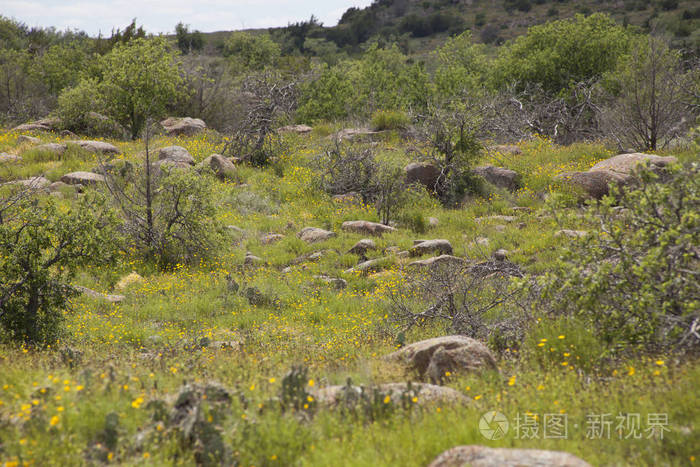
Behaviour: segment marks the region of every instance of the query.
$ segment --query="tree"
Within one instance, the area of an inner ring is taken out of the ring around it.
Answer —
[[[184,54],[188,54],[192,52],[201,50],[204,46],[204,38],[201,32],[197,30],[191,31],[189,30],[189,26],[181,22],[176,25],[175,29],[177,45],[180,51]]]
[[[280,57],[281,52],[280,46],[270,38],[269,34],[254,35],[246,32],[233,32],[224,45],[223,55],[229,59],[236,73],[253,70],[258,71],[275,64]]]
[[[455,97],[467,89],[474,89],[481,85],[485,69],[487,68],[483,46],[472,43],[471,31],[466,31],[458,36],[448,39],[443,46],[436,50],[434,54],[437,59],[438,63],[434,78],[438,94],[442,97]]]
[[[133,139],[136,139],[145,124],[147,117],[157,118],[165,114],[169,106],[183,96],[183,78],[177,52],[171,49],[164,37],[148,39],[141,38],[133,39],[125,44],[118,43],[112,51],[101,59],[100,68],[102,79],[100,86],[100,93],[104,100],[104,108],[106,113],[129,130]]]
[[[60,334],[63,315],[68,299],[76,292],[69,284],[79,267],[89,264],[108,264],[114,260],[117,243],[115,229],[116,224],[113,214],[108,210],[103,197],[89,195],[67,211],[58,208],[52,199],[38,198],[32,189],[0,198],[0,275],[3,279],[0,285],[0,328],[8,339],[34,344],[51,344]]]
[[[691,121],[692,111],[686,103],[686,90],[691,77],[684,73],[681,64],[680,54],[672,49],[660,38],[649,36],[635,42],[632,52],[608,77],[605,84],[612,97],[602,113],[603,123],[618,142],[622,149],[631,146],[644,150],[654,150],[664,147],[675,138],[685,133]]]

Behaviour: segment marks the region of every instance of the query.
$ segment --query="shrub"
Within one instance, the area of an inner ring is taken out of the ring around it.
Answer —
[[[397,111],[377,111],[372,116],[372,128],[377,131],[388,130],[396,130],[405,129],[410,123],[410,118],[405,112],[396,110]]]
[[[545,276],[543,297],[551,301],[555,314],[576,316],[590,326],[614,353],[629,350],[659,351],[697,349],[700,345],[696,327],[700,319],[700,284],[696,276],[700,259],[697,247],[700,240],[700,165],[696,164],[672,168],[667,175],[658,175],[650,171],[642,172],[632,185],[623,190],[613,189],[613,194],[589,209],[588,218],[599,229],[582,240],[570,245],[555,270]]]
[[[108,264],[114,260],[115,249],[117,245],[115,231],[116,222],[111,212],[107,210],[103,198],[90,195],[83,198],[77,206],[65,212],[57,207],[51,199],[40,200],[27,193],[0,199],[0,275],[3,279],[0,285],[0,328],[7,339],[34,344],[51,344],[59,337],[67,301],[76,293],[69,283],[79,267],[89,264]]]

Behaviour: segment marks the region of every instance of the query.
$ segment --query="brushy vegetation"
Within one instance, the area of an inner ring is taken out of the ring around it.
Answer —
[[[32,34],[13,21],[3,21],[1,76],[9,86],[0,90],[3,119],[12,123],[58,110],[61,126],[45,120],[41,129],[0,131],[0,301],[0,465],[426,465],[444,450],[463,444],[563,450],[596,465],[683,465],[695,463],[700,444],[698,247],[698,129],[689,132],[699,111],[697,66],[666,44],[601,15],[580,16],[531,28],[530,33],[494,51],[473,42],[473,37],[440,11],[406,17],[396,29],[416,37],[455,29],[456,34],[423,62],[396,45],[373,40],[360,55],[349,55],[377,25],[366,20],[389,2],[378,2],[368,10],[350,10],[335,30],[337,50],[311,32],[321,27],[313,20],[266,34],[237,33],[220,46],[221,59],[197,52],[207,50],[198,32],[178,24],[176,51],[166,38],[151,38],[134,23],[108,40],[43,32],[47,47],[31,56]],[[409,343],[454,333],[478,339],[492,351],[497,367],[480,372],[444,371],[429,377],[458,394],[453,401],[432,402],[418,385],[418,374],[383,357]],[[636,172],[600,200],[581,201],[581,194],[555,179],[563,173],[588,170],[628,143],[678,160],[672,167]],[[487,440],[479,431],[480,416],[495,409],[514,422],[555,414],[568,416],[569,432],[565,438],[528,437],[514,427],[500,440]],[[644,105],[664,136],[655,140],[620,136],[615,125],[622,115],[643,126],[647,115],[624,112],[633,104],[654,102],[658,91],[679,105],[667,113]],[[211,128],[178,137],[155,132],[151,121],[174,113],[206,118]],[[114,143],[119,155],[103,156],[80,146],[66,129]],[[488,163],[515,172],[518,186],[499,186],[473,170]],[[76,170],[106,179],[77,185],[51,183]],[[343,223],[360,220],[382,223],[383,235],[360,234]],[[590,415],[610,415],[609,433],[591,437]],[[160,147],[181,146],[193,157],[157,161]],[[435,169],[409,185],[405,167],[415,161]],[[413,263],[450,251],[446,264],[428,270]],[[306,226],[327,230],[320,241],[307,242],[299,235]],[[546,2],[508,2],[507,10],[543,9]],[[649,81],[649,72],[663,68],[678,81]],[[422,239],[438,239],[442,249],[425,254],[419,247]],[[340,386],[336,406],[325,404],[323,389]],[[43,175],[42,190],[11,183]],[[640,415],[639,436],[628,436],[630,414]],[[660,414],[667,417],[661,434],[649,429]],[[215,160],[226,164],[227,177],[217,176]],[[637,82],[640,92],[635,102],[628,87]],[[406,382],[393,393],[381,384]],[[595,36],[593,47],[579,37]],[[313,130],[293,123],[314,123]]]

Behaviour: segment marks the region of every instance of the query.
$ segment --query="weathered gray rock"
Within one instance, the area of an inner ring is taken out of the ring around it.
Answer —
[[[359,272],[365,274],[372,272],[377,272],[386,269],[390,266],[390,262],[385,258],[378,258],[362,262],[352,268],[345,270],[345,273],[355,273]]]
[[[487,182],[510,191],[514,191],[518,189],[520,185],[520,178],[518,173],[512,170],[494,166],[492,165],[485,165],[487,166],[477,167],[472,171],[486,180]]]
[[[333,232],[318,228],[314,227],[306,227],[301,230],[297,235],[300,239],[308,243],[314,243],[327,240],[336,236],[337,235]]]
[[[19,156],[13,155],[6,153],[0,153],[0,164],[2,164],[17,163],[22,161],[22,158]]]
[[[60,181],[69,185],[97,185],[98,183],[102,183],[106,181],[104,175],[99,174],[91,172],[78,171],[67,174],[61,177]]]
[[[406,181],[409,183],[419,183],[424,186],[430,191],[435,190],[441,174],[441,169],[432,163],[422,162],[408,164],[404,169],[406,174]]]
[[[42,141],[39,138],[26,135],[18,135],[17,140],[18,144],[26,143],[33,144],[38,144]]]
[[[201,170],[205,168],[211,169],[218,178],[222,180],[227,180],[235,179],[236,175],[236,167],[232,161],[219,154],[212,154],[197,165],[197,169]]]
[[[600,169],[600,170],[584,172],[569,172],[560,174],[555,177],[556,180],[569,187],[583,191],[586,195],[596,199],[600,199],[609,193],[609,186],[614,183],[623,184],[627,182],[629,176],[627,175]]]
[[[179,118],[177,117],[171,117],[159,122],[168,136],[177,136],[181,135],[188,136],[192,136],[201,132],[207,128],[206,124],[203,120],[194,118],[186,117]]]
[[[358,220],[356,221],[345,221],[341,226],[342,230],[349,232],[379,236],[383,235],[385,233],[397,231],[394,227],[389,226],[382,224],[368,221]]]
[[[314,275],[314,279],[318,280],[326,284],[330,285],[339,290],[347,287],[347,281],[341,278],[330,277],[323,275]]]
[[[27,179],[11,181],[4,183],[4,185],[18,185],[22,186],[26,188],[35,189],[42,189],[47,187],[52,183],[47,179],[42,176],[37,176]]]
[[[467,263],[465,259],[457,257],[450,255],[441,255],[439,256],[430,258],[423,260],[415,261],[409,264],[408,267],[422,268],[445,267],[454,267],[458,268],[465,267]]]
[[[161,161],[166,161],[183,164],[191,165],[195,165],[195,160],[188,151],[184,148],[180,146],[167,146],[159,149],[158,154],[158,159]]]
[[[88,151],[92,153],[97,153],[107,155],[115,155],[119,153],[119,149],[115,146],[109,143],[101,141],[79,140],[73,140],[71,141],[67,141],[67,143],[74,144],[79,146],[83,149]]]
[[[278,242],[284,238],[284,235],[271,233],[272,234],[267,234],[261,237],[260,239],[260,243],[264,245],[268,245],[273,244]]]
[[[64,154],[68,147],[64,144],[58,143],[46,143],[32,148],[32,150],[46,152],[55,154],[59,156]]]
[[[588,231],[574,230],[564,229],[556,232],[555,233],[555,237],[562,237],[577,238],[581,238],[587,235]]]
[[[60,124],[60,120],[53,118],[47,118],[31,122],[30,122],[17,126],[12,129],[14,131],[49,131],[56,130],[58,125]]]
[[[487,369],[497,370],[495,358],[485,345],[471,338],[464,336],[455,335],[439,337],[410,344],[386,356],[387,360],[396,361],[405,365],[410,369],[416,371],[421,378],[428,378],[434,383],[441,383],[448,372],[453,374],[457,373],[480,372]]]
[[[456,447],[441,453],[428,467],[592,467],[587,462],[571,454],[560,451],[551,451],[531,449],[493,448],[476,445],[470,445]]]
[[[435,239],[431,240],[423,240],[414,245],[409,251],[411,256],[421,256],[427,254],[431,254],[452,255],[453,249],[449,241],[445,239]]]
[[[635,168],[642,164],[648,164],[653,168],[662,168],[666,166],[677,162],[677,158],[673,156],[663,157],[651,154],[637,153],[630,153],[626,154],[621,154],[599,162],[589,169],[590,172],[603,171],[608,171],[625,175],[631,175]]]
[[[347,253],[358,255],[364,255],[368,251],[378,249],[374,241],[370,239],[362,239],[355,244]]]
[[[422,383],[400,383],[388,383],[363,389],[369,395],[373,395],[376,389],[383,395],[389,396],[392,404],[402,404],[405,398],[419,406],[462,404],[467,404],[471,401],[463,394],[451,388]],[[355,401],[361,396],[363,388],[359,386],[339,386],[329,386],[317,389],[312,389],[311,394],[318,403],[322,405],[332,406]],[[415,397],[415,402],[411,401]]]
[[[281,127],[276,131],[280,132],[284,132],[302,134],[306,134],[312,132],[313,128],[307,125],[300,124],[298,125],[289,125]]]
[[[74,289],[79,292],[94,299],[101,300],[111,303],[119,303],[125,301],[126,297],[122,295],[117,295],[103,294],[95,291],[86,287],[80,286],[73,286]]]

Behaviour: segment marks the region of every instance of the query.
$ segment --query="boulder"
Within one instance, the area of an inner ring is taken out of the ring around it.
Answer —
[[[336,236],[337,235],[333,232],[318,228],[314,227],[306,227],[301,230],[297,235],[300,239],[308,243],[313,243],[327,240]]]
[[[158,153],[158,157],[159,161],[167,161],[176,164],[189,165],[191,166],[195,164],[195,160],[188,151],[184,148],[180,146],[167,146],[159,149]]]
[[[439,455],[428,467],[592,467],[587,462],[571,454],[560,451],[552,451],[532,449],[494,448],[477,445],[455,447]]]
[[[200,170],[206,168],[210,168],[220,180],[224,180],[228,179],[230,180],[235,178],[236,174],[236,167],[232,161],[219,154],[212,154],[196,166]]]
[[[58,143],[45,143],[47,144],[40,145],[31,149],[37,151],[53,153],[59,156],[64,154],[68,147],[64,144]]]
[[[175,117],[170,117],[160,122],[160,124],[164,129],[167,135],[172,136],[177,136],[181,135],[188,136],[192,136],[203,131],[207,128],[206,124],[203,120],[194,118],[186,117],[179,118]]]
[[[439,337],[410,344],[386,356],[386,360],[398,361],[418,373],[421,378],[428,378],[434,383],[441,383],[447,373],[481,372],[486,369],[497,369],[495,358],[485,345],[471,338],[464,336],[455,335]]]
[[[0,164],[9,163],[14,163],[21,162],[22,158],[19,156],[13,155],[6,153],[0,153]]]
[[[492,165],[487,165],[485,166],[477,167],[472,171],[483,178],[489,183],[498,187],[506,189],[510,191],[516,191],[520,185],[520,178],[518,173],[512,170],[494,166]]]
[[[32,144],[38,144],[42,141],[39,138],[26,135],[19,135],[17,138],[18,145],[19,144],[27,143]]]
[[[102,182],[106,181],[104,175],[98,174],[91,172],[87,172],[79,171],[66,174],[60,178],[61,181],[69,185],[95,185]]]
[[[260,239],[260,243],[264,245],[268,245],[276,243],[284,238],[284,235],[271,233],[272,234],[267,234],[261,237]]]
[[[439,167],[431,163],[424,163],[416,162],[408,165],[404,168],[406,176],[406,181],[409,183],[419,183],[431,191],[435,190],[437,184],[442,173]]]
[[[289,125],[281,127],[276,131],[281,132],[285,132],[301,134],[306,134],[312,132],[313,128],[307,125],[300,124],[302,125]]]
[[[74,144],[79,146],[83,149],[88,151],[92,153],[96,153],[107,155],[114,155],[119,154],[119,149],[115,146],[111,144],[102,141],[80,140],[71,140],[66,143]]]
[[[347,253],[358,255],[364,255],[368,251],[378,249],[374,241],[370,239],[362,239],[355,244]]]
[[[421,256],[427,254],[431,254],[452,255],[453,249],[449,241],[445,239],[436,239],[432,240],[423,240],[416,243],[409,251],[411,256]]]
[[[663,157],[651,154],[637,153],[629,153],[625,154],[621,154],[599,162],[589,169],[589,172],[606,171],[624,175],[631,175],[635,168],[642,164],[648,164],[653,168],[662,168],[670,164],[676,163],[677,159],[673,156]]]
[[[311,394],[318,403],[325,406],[334,406],[345,403],[351,403],[358,400],[364,390],[366,394],[372,396],[375,390],[384,395],[389,396],[392,404],[403,404],[405,398],[419,406],[462,404],[466,404],[471,401],[463,394],[451,388],[422,383],[389,383],[365,388],[354,385],[335,385],[311,390]],[[412,401],[415,396],[415,402]]]
[[[38,176],[22,180],[18,180],[7,182],[3,185],[18,185],[22,186],[26,188],[35,189],[40,189],[48,187],[51,183],[50,181],[42,176]]]
[[[359,221],[349,221],[343,222],[341,229],[345,231],[349,232],[379,236],[383,235],[384,233],[397,231],[394,227],[393,227],[378,223],[367,221],[357,220]]]
[[[628,180],[628,176],[610,171],[602,170],[583,172],[568,172],[557,175],[555,179],[572,188],[580,190],[588,196],[596,199],[600,199],[609,193],[609,185],[612,183],[624,183]]]
[[[409,264],[408,267],[422,268],[445,267],[450,267],[461,268],[466,266],[467,262],[465,259],[457,257],[450,255],[441,255],[436,257],[432,257],[424,260],[415,261]]]

